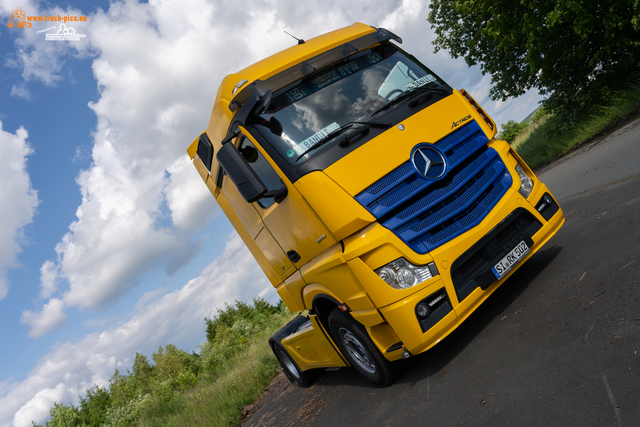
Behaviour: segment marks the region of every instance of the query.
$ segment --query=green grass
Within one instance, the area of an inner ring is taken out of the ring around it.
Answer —
[[[253,403],[262,393],[264,389],[278,372],[278,362],[268,346],[268,338],[291,319],[288,317],[281,317],[267,329],[252,337],[244,351],[228,359],[224,365],[220,367],[215,377],[201,377],[193,388],[177,396],[172,403],[172,408],[163,409],[164,402],[152,405],[139,426],[174,426],[178,427],[197,426],[236,426],[240,421],[240,415],[244,406]]]
[[[100,426],[108,427],[159,426],[233,426],[238,424],[243,407],[254,402],[277,373],[279,364],[268,345],[269,337],[287,323],[293,316],[282,303],[275,307],[260,298],[254,298],[253,305],[237,301],[232,305],[227,305],[212,319],[205,318],[207,341],[199,347],[199,354],[186,352],[171,344],[159,348],[150,360],[146,356],[136,353],[132,368],[127,373],[116,370],[110,381],[109,389],[96,387],[88,390],[84,396],[80,396],[80,403],[78,407],[56,403],[50,411],[50,419],[45,423],[45,427],[77,427]]]
[[[543,117],[537,125],[531,126],[518,136],[511,145],[532,169],[537,169],[547,164],[571,150],[595,138],[603,136],[608,132],[614,130],[627,119],[636,114],[640,109],[640,84],[630,86],[625,92],[614,97],[608,105],[594,108],[592,113],[583,117],[579,122],[567,126],[549,115]]]

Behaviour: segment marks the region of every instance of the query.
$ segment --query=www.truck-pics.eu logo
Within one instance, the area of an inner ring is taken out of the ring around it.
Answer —
[[[10,17],[7,23],[7,28],[32,28],[33,22],[61,22],[65,24],[71,22],[87,22],[87,16],[65,15],[63,16],[58,14],[54,15],[34,16],[28,16],[22,8],[18,7],[13,9]]]

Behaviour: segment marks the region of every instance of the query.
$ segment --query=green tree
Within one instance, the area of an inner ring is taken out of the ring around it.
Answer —
[[[159,381],[174,380],[179,376],[181,372],[188,372],[197,376],[201,368],[198,360],[199,356],[194,353],[189,353],[183,350],[179,349],[173,344],[167,344],[164,349],[160,346],[157,353],[153,353],[153,359],[155,364],[154,369]]]
[[[537,0],[432,0],[428,20],[436,31],[435,50],[447,49],[454,58],[463,57],[469,66],[479,64],[483,72],[491,73],[493,86],[490,92],[491,98],[505,100],[510,97],[521,95],[531,88],[538,88],[542,94],[549,96],[547,104],[553,109],[560,106],[577,111],[603,99],[611,88],[620,88],[622,84],[637,75],[640,58],[640,9],[639,0]]]
[[[50,411],[50,420],[46,423],[46,427],[75,427],[81,425],[80,417],[79,417],[77,409],[71,405],[68,407],[61,404],[55,403],[53,408]]]
[[[136,354],[132,368],[134,377],[136,381],[137,385],[141,392],[145,394],[150,392],[152,388],[153,374],[154,374],[153,369],[146,356],[136,352]]]
[[[111,407],[124,407],[132,400],[138,397],[140,393],[136,386],[135,378],[131,375],[124,375],[120,373],[117,368],[110,380]]]
[[[501,125],[501,131],[498,135],[498,138],[506,141],[511,144],[517,136],[525,129],[529,126],[528,123],[524,122],[520,123],[510,119],[507,123]]]
[[[548,114],[546,110],[542,107],[539,107],[535,112],[531,120],[534,125],[538,125],[544,116]]]
[[[86,396],[80,398],[79,416],[82,424],[89,426],[102,426],[106,421],[107,411],[111,404],[111,396],[106,388],[102,388],[97,386],[93,389],[89,389]]]
[[[236,300],[234,305],[225,304],[224,310],[218,309],[217,314],[214,319],[204,318],[206,327],[205,331],[208,342],[213,344],[216,340],[216,336],[224,329],[231,329],[241,320],[246,321],[254,325],[258,329],[262,330],[269,321],[269,317],[287,308],[282,302],[277,306],[272,305],[260,297],[253,298],[253,306]]]

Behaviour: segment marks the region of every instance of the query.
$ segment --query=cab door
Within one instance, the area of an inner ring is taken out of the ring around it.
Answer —
[[[223,177],[221,190],[217,200],[223,210],[274,287],[287,278],[295,269],[293,265],[264,224],[262,218],[256,209],[256,204],[247,203],[241,195],[229,177]]]
[[[285,184],[287,188],[287,195],[279,204],[272,198],[264,198],[254,203],[255,208],[266,227],[282,250],[281,256],[287,257],[283,264],[287,261],[293,262],[295,267],[299,268],[317,255],[336,243],[332,235],[299,193],[255,140],[245,129],[241,129],[239,150],[265,185],[268,191],[278,190]],[[251,152],[251,156],[245,155],[244,152]]]

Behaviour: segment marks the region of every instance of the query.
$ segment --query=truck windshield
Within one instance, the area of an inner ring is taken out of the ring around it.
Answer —
[[[366,125],[357,122],[380,122],[386,105],[393,105],[400,100],[409,99],[427,89],[440,86],[444,83],[426,67],[404,53],[390,43],[386,43],[316,72],[276,93],[267,109],[261,116],[264,126],[254,126],[291,166],[296,167],[320,152],[337,146],[334,142],[342,134]],[[281,136],[274,135],[266,125],[273,116],[284,128]],[[325,138],[332,133],[332,138]]]

